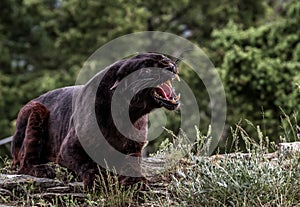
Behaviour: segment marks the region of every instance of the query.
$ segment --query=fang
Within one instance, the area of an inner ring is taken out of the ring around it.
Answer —
[[[170,86],[171,88],[172,86],[171,81],[169,80],[165,82]]]

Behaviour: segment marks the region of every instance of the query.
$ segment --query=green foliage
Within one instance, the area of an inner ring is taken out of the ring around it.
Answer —
[[[139,184],[134,185],[129,187],[125,187],[120,184],[116,175],[111,175],[110,171],[106,171],[107,175],[105,177],[101,175],[97,177],[95,184],[94,192],[90,194],[91,195],[87,198],[87,204],[89,199],[90,201],[89,206],[94,205],[99,205],[99,203],[103,203],[104,206],[124,206],[137,205],[136,199],[138,198],[138,193]]]
[[[292,115],[291,117],[289,116],[283,111],[283,115],[281,119],[282,126],[284,133],[280,138],[281,141],[286,142],[290,142],[294,141],[299,140],[300,135],[299,130],[300,132],[300,128],[298,116],[298,112],[293,114]]]
[[[1,70],[0,75],[0,130],[1,137],[12,135],[14,128],[14,124],[18,111],[25,103],[47,91],[67,85],[74,85],[77,73],[86,59],[99,47],[110,40],[119,36],[132,32],[145,29],[141,22],[147,15],[142,8],[134,8],[134,5],[139,3],[139,1],[128,3],[124,1],[80,1],[76,0],[62,1],[51,0],[47,1],[26,0],[22,1],[4,1],[1,3],[0,30],[0,52],[1,50],[0,65]]]
[[[300,31],[298,30],[300,14],[294,11],[299,5],[299,1],[292,1],[287,7],[287,14],[281,20],[268,24],[257,27],[252,27],[245,30],[241,29],[238,24],[231,22],[223,29],[214,31],[213,35],[214,39],[212,46],[216,49],[219,56],[217,62],[222,62],[219,69],[223,79],[226,90],[228,105],[228,120],[230,125],[234,124],[240,119],[249,119],[256,125],[263,122],[265,132],[275,140],[279,138],[279,134],[283,132],[278,126],[280,125],[281,107],[286,114],[290,115],[299,110],[300,94],[296,87],[300,77],[300,55],[299,51],[300,43]],[[248,128],[250,134],[250,128]]]

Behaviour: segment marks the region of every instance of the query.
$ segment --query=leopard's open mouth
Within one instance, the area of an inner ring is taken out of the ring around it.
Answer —
[[[165,82],[159,85],[155,88],[153,90],[152,95],[154,99],[160,106],[164,107],[169,110],[174,110],[178,108],[180,104],[179,99],[180,101],[180,94],[176,95],[175,90],[171,83],[175,78],[179,81],[180,80],[178,74],[175,74],[172,79],[168,80]]]

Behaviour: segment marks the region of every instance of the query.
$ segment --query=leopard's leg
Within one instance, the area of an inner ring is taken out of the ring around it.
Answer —
[[[135,153],[133,153],[126,156],[125,160],[120,173],[118,177],[119,183],[124,186],[131,186],[137,183],[140,183],[141,185],[140,187],[141,189],[146,188],[146,185],[148,182],[147,178],[143,175],[141,167],[141,158],[142,160],[141,153],[139,152]]]
[[[87,154],[83,148],[75,132],[75,131],[74,127],[70,127],[70,128],[60,148],[60,150],[57,156],[56,163],[63,166],[72,171],[78,176],[82,179],[85,189],[92,189],[94,185],[95,176],[100,173],[97,165]]]
[[[48,109],[41,103],[32,101],[30,102],[22,108],[18,116],[17,123],[17,130],[13,138],[12,145],[13,166],[20,165],[19,171],[18,173],[22,174],[26,174],[39,177],[49,177],[51,178],[55,176],[54,170],[51,166],[43,165],[46,161],[45,157],[43,157],[43,152],[47,137],[48,136],[47,129],[49,114]]]

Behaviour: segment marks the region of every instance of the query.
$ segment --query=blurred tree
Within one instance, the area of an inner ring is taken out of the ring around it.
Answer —
[[[266,9],[268,8],[268,1],[253,1],[231,0],[200,1],[190,0],[160,1],[151,0],[143,2],[143,4],[151,14],[148,17],[148,30],[168,31],[182,36],[194,41],[202,47],[210,47],[211,35],[212,30],[215,29],[221,28],[227,24],[231,20],[239,23],[245,28],[250,26],[257,25],[265,20]]]
[[[137,9],[128,3],[121,1],[87,1],[71,0],[67,1],[49,0],[40,1],[36,0],[2,0],[0,10],[0,49],[1,53],[0,62],[1,73],[0,82],[1,87],[0,90],[0,118],[1,137],[10,136],[13,132],[13,126],[17,113],[21,106],[31,99],[49,90],[67,85],[72,85],[75,81],[77,73],[85,59],[97,48],[111,39],[123,34],[145,29],[139,24],[140,18],[143,18],[143,8]]]
[[[2,0],[0,10],[0,49],[1,53],[0,62],[1,73],[0,84],[1,85],[0,92],[1,99],[0,118],[1,137],[10,135],[13,132],[12,127],[18,111],[23,104],[37,95],[57,86],[51,78],[47,70],[53,66],[53,43],[49,37],[48,33],[40,26],[40,22],[47,19],[47,15],[42,13],[49,9],[54,1],[45,1],[42,7],[38,9],[30,6],[29,1],[13,0]]]
[[[228,122],[232,125],[236,123],[241,119],[248,119],[254,123],[254,126],[248,125],[247,130],[252,137],[256,137],[256,125],[261,125],[266,135],[270,136],[273,141],[277,141],[284,131],[279,127],[281,124],[282,108],[285,113],[291,116],[295,112],[299,112],[300,95],[297,89],[300,77],[300,32],[299,28],[300,18],[300,2],[296,0],[292,0],[283,7],[282,15],[279,20],[264,25],[243,30],[239,24],[231,22],[224,28],[220,30],[215,30],[213,34],[214,40],[211,46],[215,49],[221,63],[220,68],[226,89],[228,101]]]

